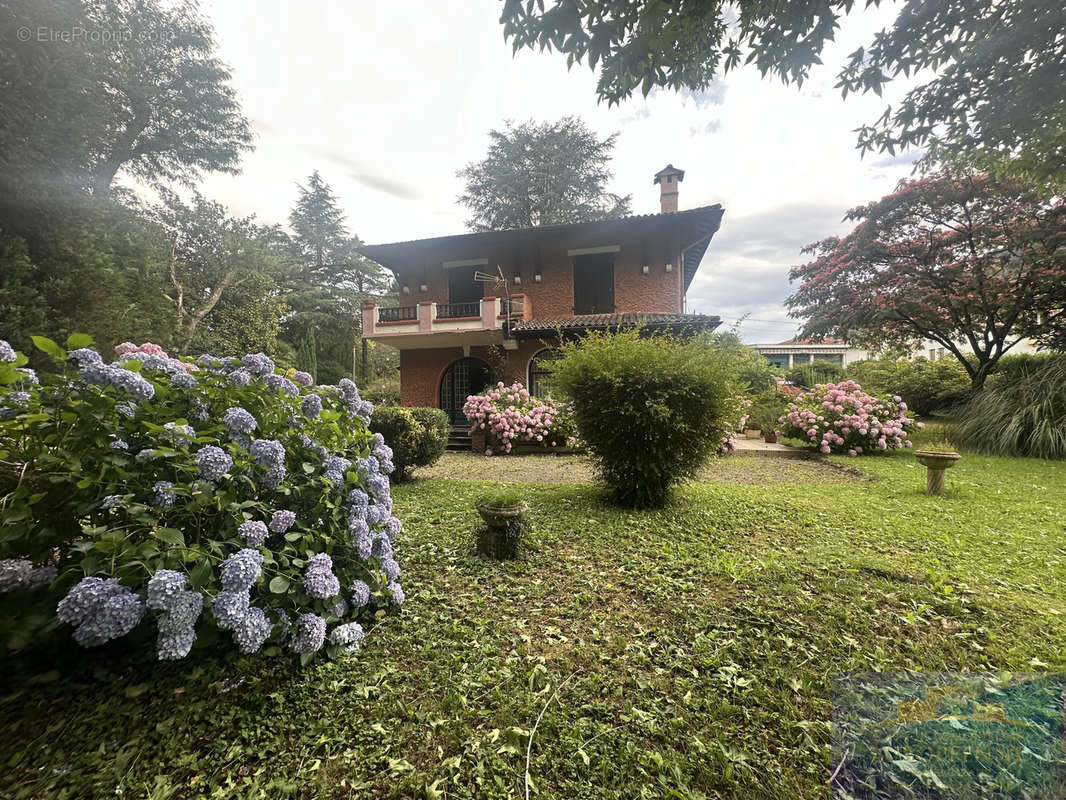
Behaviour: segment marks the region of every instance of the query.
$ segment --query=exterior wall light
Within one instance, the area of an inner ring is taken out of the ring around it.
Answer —
[[[514,282],[513,280],[514,285],[521,285],[521,276],[517,275],[514,276]]]
[[[643,265],[641,268],[641,273],[645,275],[649,274],[650,269],[650,265]]]
[[[405,294],[409,294],[410,292],[410,287],[406,285],[402,287],[402,293]]]
[[[539,284],[542,280],[542,276],[539,272],[534,275],[534,281]]]
[[[672,263],[666,263],[665,266],[665,272],[671,272],[673,267]]]
[[[419,289],[419,291],[424,293],[427,292],[428,288],[426,284],[420,284]]]

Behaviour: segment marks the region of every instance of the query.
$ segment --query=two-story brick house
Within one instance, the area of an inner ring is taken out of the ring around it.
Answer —
[[[520,380],[537,396],[546,392],[544,363],[552,357],[559,335],[574,336],[590,330],[642,325],[650,329],[686,330],[713,329],[720,323],[717,317],[684,313],[685,294],[724,213],[719,204],[678,212],[678,185],[685,173],[669,165],[654,176],[661,189],[661,212],[606,221],[465,234],[361,247],[361,253],[393,272],[401,289],[400,307],[363,307],[363,336],[399,349],[402,402],[409,405],[442,407],[458,425],[465,421],[461,411],[467,395],[482,392],[496,369],[504,380]],[[477,279],[488,274],[504,277],[499,283]]]

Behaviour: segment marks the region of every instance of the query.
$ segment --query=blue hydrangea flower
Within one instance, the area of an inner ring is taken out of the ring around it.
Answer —
[[[78,375],[81,380],[91,385],[102,386],[109,385],[113,377],[117,372],[119,368],[99,362],[88,362],[79,368]]]
[[[146,603],[149,608],[157,610],[166,610],[174,604],[178,596],[186,590],[187,578],[185,574],[175,570],[163,569],[155,572],[149,580],[147,586],[147,598]]]
[[[379,473],[371,475],[367,481],[368,487],[375,498],[382,498],[390,495],[390,483],[386,476]]]
[[[308,595],[317,599],[328,599],[340,593],[340,583],[332,571],[332,559],[326,554],[315,554],[310,557],[305,573],[303,582],[304,588]]]
[[[26,559],[0,559],[0,593],[6,593],[22,586],[33,572],[33,563]]]
[[[179,660],[185,658],[191,650],[196,636],[195,628],[182,628],[176,631],[165,633],[161,630],[157,640],[157,657],[159,661],[170,660]]]
[[[124,451],[129,449],[128,443],[121,439],[117,439],[112,441],[109,445],[110,449],[117,450],[122,450]]]
[[[361,580],[355,580],[349,588],[349,592],[353,608],[361,608],[365,606],[369,603],[371,592],[369,585]]]
[[[262,352],[254,354],[247,354],[240,360],[244,367],[251,373],[255,375],[266,375],[274,372],[275,366],[274,362]]]
[[[198,383],[197,379],[192,375],[186,372],[187,373],[179,373],[172,378],[172,385],[179,388],[186,389],[190,389],[196,387]]]
[[[390,595],[392,603],[400,607],[405,601],[405,595],[401,586],[398,582],[392,582],[388,584],[387,589]]]
[[[296,519],[296,513],[290,510],[277,510],[273,512],[269,526],[271,531],[277,533],[285,533],[292,527]]]
[[[292,379],[297,385],[307,388],[313,386],[314,382],[313,376],[306,372],[298,371],[293,374]]]
[[[380,567],[390,582],[396,581],[400,574],[400,567],[397,561],[392,558],[387,558],[381,561]]]
[[[232,372],[227,376],[227,380],[236,387],[241,388],[248,386],[252,377],[250,372],[244,369],[240,369]]]
[[[135,418],[137,413],[137,407],[134,403],[125,402],[123,403],[119,403],[115,405],[115,411],[123,416],[127,417],[129,419]]]
[[[402,522],[397,518],[391,515],[386,522],[385,529],[390,541],[395,541],[402,529]]]
[[[224,476],[233,466],[233,461],[230,455],[223,449],[211,444],[200,449],[197,454],[200,477],[206,481],[215,481]]]
[[[250,434],[257,429],[257,423],[255,419],[249,412],[242,408],[238,407],[229,407],[225,413],[223,419],[223,423],[228,430],[232,433]]]
[[[17,355],[15,351],[8,341],[4,340],[0,340],[0,362],[7,363],[17,361]]]
[[[354,519],[365,519],[369,503],[369,497],[362,489],[356,488],[350,491],[348,496],[349,510],[349,520]]]
[[[280,442],[270,439],[257,439],[251,444],[250,453],[255,461],[262,466],[269,468],[283,463],[286,455],[284,447]]]
[[[377,534],[373,536],[372,545],[372,555],[379,559],[391,558],[393,554],[393,549],[392,544],[387,535],[381,534]]]
[[[388,510],[382,505],[376,503],[368,508],[367,517],[367,523],[372,527],[382,524],[388,517]]]
[[[210,418],[210,407],[198,398],[194,398],[192,403],[191,416],[198,421],[205,422]]]
[[[101,506],[104,509],[118,508],[125,507],[126,499],[124,495],[110,495],[104,497]]]
[[[145,606],[139,597],[115,578],[103,579],[95,577],[86,577],[74,586],[57,606],[57,617],[62,622],[76,626],[73,638],[84,647],[97,646],[125,635],[139,623],[145,611]]]
[[[220,574],[220,579],[224,590],[228,592],[235,592],[249,589],[259,577],[264,559],[262,553],[255,549],[245,548],[230,556],[223,562]]]
[[[271,633],[274,627],[268,619],[263,609],[256,607],[251,607],[240,621],[231,630],[240,652],[247,655],[258,652]]]
[[[155,459],[157,455],[154,449],[148,448],[140,450],[136,455],[135,460],[139,463],[143,463]]]
[[[224,590],[217,595],[213,602],[212,607],[218,626],[225,630],[232,630],[241,623],[249,611],[250,603],[250,596],[247,589],[239,590]]]
[[[175,485],[169,481],[157,481],[153,486],[153,491],[151,499],[151,504],[159,508],[169,508],[173,506],[176,500],[177,496],[174,492],[170,491]]]
[[[321,648],[325,640],[327,624],[323,618],[315,614],[305,613],[298,616],[294,624],[294,630],[289,646],[291,650],[299,654],[316,652]]]
[[[347,613],[348,605],[346,601],[341,597],[330,609],[330,614],[338,618],[342,618]]]
[[[267,526],[262,521],[254,520],[250,520],[241,524],[238,529],[238,535],[242,538],[252,547],[258,547],[264,543],[268,536]]]
[[[198,619],[203,607],[203,596],[196,592],[183,590],[167,600],[168,604],[162,609],[165,613],[160,616],[159,625],[161,632],[172,633],[187,628],[192,628]]]
[[[117,369],[111,376],[110,382],[114,386],[125,391],[136,399],[144,401],[154,397],[155,389],[151,383],[138,373],[123,369]]]
[[[308,417],[313,419],[318,417],[323,407],[321,397],[317,394],[312,393],[307,395],[302,402],[301,407],[303,414]]]
[[[353,622],[338,626],[334,628],[330,635],[330,640],[331,644],[341,647],[344,652],[349,653],[354,653],[360,650],[362,641],[365,635],[362,626],[358,623]]]
[[[287,473],[286,469],[281,463],[273,466],[260,478],[259,483],[261,487],[267,490],[276,490],[283,482]]]
[[[28,590],[32,590],[46,586],[52,583],[58,576],[58,570],[55,566],[49,565],[45,565],[33,569],[23,582],[24,587]]]
[[[365,530],[358,530],[354,532],[352,539],[352,543],[361,559],[365,560],[371,557],[372,553],[372,540],[369,531],[369,527]],[[360,520],[361,526],[366,527],[366,522]]]
[[[346,479],[346,474],[352,462],[347,459],[338,456],[334,456],[329,458],[326,469],[324,473],[324,477],[335,485],[342,485]]]
[[[71,362],[79,368],[86,365],[96,363],[102,363],[102,358],[99,353],[89,348],[78,348],[68,353],[67,358],[68,362]]]
[[[283,376],[271,373],[264,376],[263,381],[266,386],[272,389],[279,389],[287,396],[297,396],[299,393],[299,388],[291,381]]]
[[[195,432],[190,425],[182,425],[172,422],[164,423],[162,434],[163,438],[169,441],[176,447],[182,447],[190,444],[195,436]]]
[[[21,385],[31,384],[29,385],[38,385],[40,382],[38,377],[36,371],[30,368],[15,368],[15,371],[25,376],[24,378],[20,379],[18,383]]]

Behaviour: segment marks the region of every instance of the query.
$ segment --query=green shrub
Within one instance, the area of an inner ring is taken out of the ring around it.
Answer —
[[[820,384],[835,382],[844,377],[844,369],[836,363],[824,360],[816,360],[812,363],[797,365],[786,373],[786,380],[793,385],[811,388]]]
[[[734,333],[709,333],[697,339],[713,350],[721,357],[728,360],[731,364],[730,368],[738,384],[746,393],[756,394],[773,390],[777,385],[776,376],[781,372],[756,350],[752,347],[744,345]]]
[[[1049,459],[1066,459],[1066,355],[1041,358],[1042,363],[1017,380],[1005,380],[1004,372],[973,396],[961,410],[952,438],[966,448],[987,454],[1009,456],[1024,456]]]
[[[899,395],[907,405],[908,409],[920,415],[926,415],[956,406],[967,398],[971,388],[971,381],[964,367],[956,359],[947,357],[931,361],[922,356],[913,360],[899,359],[879,359],[856,362],[847,368],[847,377],[859,383],[868,391],[875,394]]]
[[[391,453],[366,428],[373,406],[360,398],[354,383],[316,387],[307,373],[280,374],[263,353],[222,359],[204,355],[193,365],[168,357],[157,345],[119,345],[120,360],[105,364],[84,336],[68,339],[69,354],[47,339],[34,337],[38,347],[54,359],[55,371],[36,377],[18,370],[25,358],[0,341],[0,508],[4,509],[0,553],[0,634],[9,648],[18,648],[60,624],[80,644],[93,647],[129,634],[133,644],[143,635],[155,636],[159,659],[184,658],[195,642],[206,646],[222,632],[245,654],[283,645],[306,661],[324,646],[331,655],[357,649],[363,633],[358,621],[373,619],[377,609],[404,602],[392,546],[401,524],[393,516],[388,477]]]
[[[377,406],[398,406],[402,404],[400,383],[398,378],[380,379],[372,382],[361,390],[361,396]]]
[[[1031,374],[1040,370],[1062,356],[1052,353],[1022,353],[1014,354],[1008,353],[999,360],[987,379],[988,383],[992,385],[1004,383],[1012,383],[1016,381],[1027,379]]]
[[[601,478],[608,484],[618,502],[634,507],[657,506],[665,502],[673,485],[696,473],[726,438],[738,413],[735,384],[728,359],[698,341],[683,342],[669,335],[642,336],[639,329],[617,333],[596,332],[581,340],[564,345],[562,358],[552,364],[554,386],[570,400],[579,435],[586,444]]]
[[[779,420],[788,410],[793,397],[783,392],[774,390],[761,393],[755,396],[752,404],[748,413],[748,423],[763,432],[773,432],[781,427]]]
[[[442,410],[432,408],[376,407],[370,421],[370,429],[382,435],[387,445],[393,450],[394,479],[401,480],[408,478],[412,468],[434,464],[445,451],[450,428],[447,416]]]

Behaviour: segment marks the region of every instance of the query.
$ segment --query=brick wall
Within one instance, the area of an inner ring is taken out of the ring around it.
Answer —
[[[614,255],[615,313],[640,312],[680,313],[682,309],[682,277],[677,236],[662,233],[654,236],[613,236],[608,239],[576,236],[564,237],[547,244],[531,245],[509,250],[501,248],[487,252],[438,251],[419,265],[413,265],[403,273],[403,282],[410,287],[410,294],[400,296],[402,305],[413,305],[420,301],[448,302],[447,276],[441,262],[477,258],[487,258],[486,272],[495,273],[498,264],[512,285],[512,291],[526,293],[530,298],[534,318],[569,316],[574,315],[572,262],[567,250],[588,247],[618,245],[622,249]],[[542,282],[534,282],[534,276],[539,257]],[[646,259],[650,267],[649,274],[643,275],[641,269]],[[515,287],[512,280],[516,272],[521,278],[521,284]],[[669,260],[673,271],[666,273],[664,266]],[[497,294],[490,284],[485,294]],[[421,292],[419,286],[427,285],[427,292]]]
[[[445,370],[454,362],[464,357],[462,347],[404,350],[400,351],[401,397],[404,405],[439,407],[440,384]],[[506,357],[503,379],[508,383],[517,380],[526,385],[528,377],[528,364],[533,355],[545,347],[545,343],[534,340],[522,340],[517,350],[503,350]],[[487,347],[478,346],[470,348],[470,356],[484,361],[492,367],[494,362]]]

